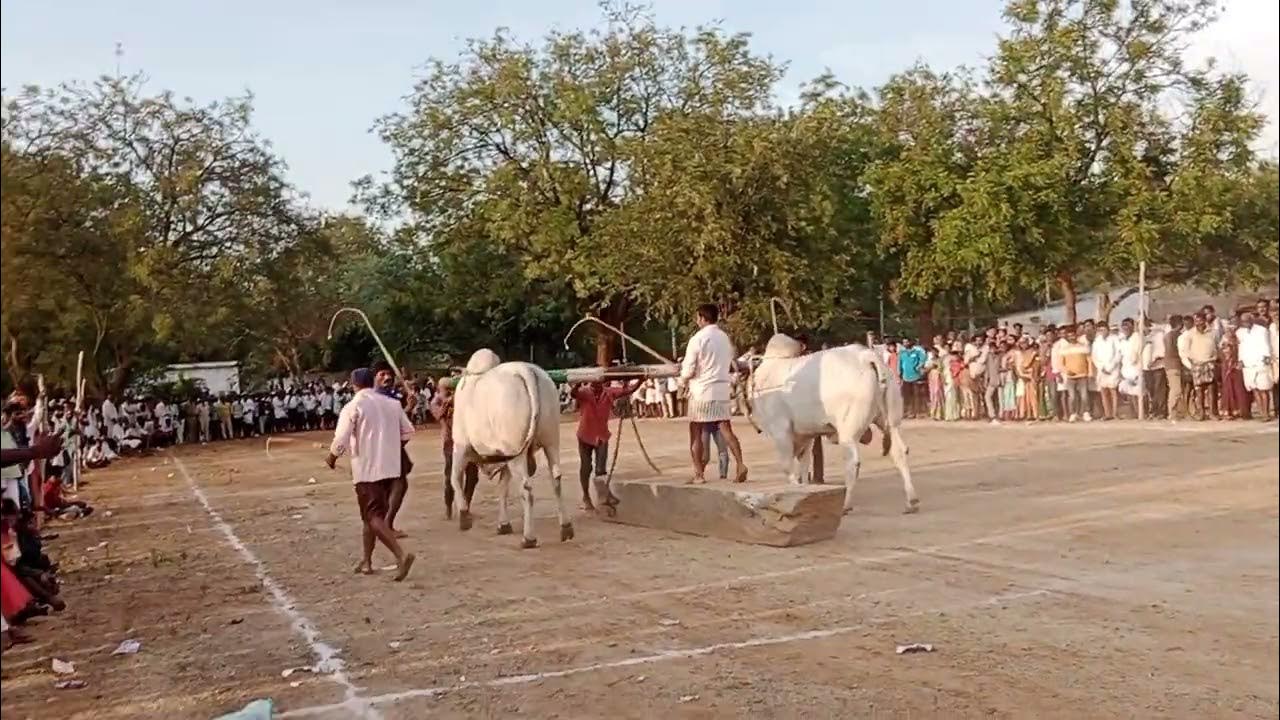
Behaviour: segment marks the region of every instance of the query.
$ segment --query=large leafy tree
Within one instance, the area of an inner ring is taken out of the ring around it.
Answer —
[[[632,264],[634,238],[611,235],[605,229],[630,224],[615,217],[644,191],[634,178],[634,154],[652,140],[662,120],[689,117],[727,119],[751,115],[766,105],[781,68],[750,52],[746,38],[706,27],[691,33],[660,28],[646,14],[629,7],[609,7],[604,27],[586,32],[553,32],[538,46],[519,42],[501,30],[489,39],[471,41],[457,62],[433,61],[411,95],[408,111],[382,119],[378,128],[395,155],[394,167],[386,184],[364,183],[365,195],[375,207],[406,215],[427,253],[445,254],[455,247],[484,241],[497,247],[474,255],[509,254],[526,280],[546,289],[562,287],[577,312],[593,311],[616,323],[629,317],[639,297],[658,295],[656,288],[670,279],[661,266]],[[597,343],[597,360],[606,363],[614,350],[611,337],[602,333]]]
[[[4,153],[5,330],[11,375],[65,366],[67,362],[38,358],[22,348],[36,346],[26,338],[57,337],[61,342],[40,341],[41,352],[73,360],[77,349],[89,352],[90,373],[115,368],[110,382],[118,391],[142,365],[234,353],[245,336],[238,321],[246,299],[244,282],[261,258],[273,255],[300,235],[299,216],[277,158],[252,130],[248,97],[202,105],[165,93],[147,95],[142,77],[102,78],[91,84],[70,84],[54,89],[27,88],[5,104],[3,127]],[[30,302],[7,302],[25,295],[39,296],[46,313],[29,312]]]
[[[957,259],[996,299],[1009,297],[1020,287],[1037,287],[1047,276],[1059,285],[1073,321],[1077,283],[1134,277],[1137,258],[1152,261],[1158,274],[1163,259],[1195,256],[1229,215],[1226,203],[1238,181],[1247,176],[1252,156],[1246,149],[1260,128],[1260,119],[1241,99],[1243,78],[1215,76],[1211,68],[1189,68],[1182,58],[1187,39],[1213,19],[1215,4],[1209,0],[1011,0],[1004,11],[1011,28],[991,62],[988,97],[982,106],[986,133],[973,175],[961,189],[963,203],[940,223],[940,235],[956,252]],[[1207,182],[1205,201],[1172,211],[1196,185]]]
[[[922,335],[930,336],[933,304],[940,295],[972,285],[971,268],[981,260],[974,255],[980,248],[939,231],[944,216],[962,204],[961,188],[974,168],[981,134],[976,91],[966,72],[938,73],[921,64],[893,77],[878,90],[879,102],[875,118],[875,159],[866,175],[880,244],[891,262],[887,272],[893,295],[907,304],[915,303],[920,309]]]

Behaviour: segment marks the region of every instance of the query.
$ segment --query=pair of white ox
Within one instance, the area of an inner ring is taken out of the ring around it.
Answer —
[[[909,513],[919,505],[906,461],[907,447],[901,435],[902,391],[879,356],[865,347],[853,345],[801,356],[799,342],[780,334],[773,337],[749,374],[747,388],[752,421],[773,440],[791,483],[807,482],[812,443],[831,436],[847,449],[845,511],[850,509],[860,467],[859,441],[868,441],[871,425],[879,427],[883,435],[882,446],[902,475]],[[553,382],[543,369],[525,362],[500,363],[495,353],[485,348],[474,353],[454,394],[452,482],[461,530],[472,527],[470,504],[462,488],[466,463],[477,463],[499,482],[499,534],[513,533],[507,508],[511,479],[520,481],[523,515],[523,548],[535,548],[532,479],[536,469],[535,455],[541,450],[551,473],[562,542],[575,537],[563,494],[559,449],[559,395]]]

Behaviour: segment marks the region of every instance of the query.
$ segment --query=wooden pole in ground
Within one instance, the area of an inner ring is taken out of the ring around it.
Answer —
[[[1144,365],[1142,359],[1146,338],[1147,299],[1145,289],[1145,280],[1146,268],[1145,261],[1139,263],[1138,293],[1139,297],[1139,318],[1137,331],[1139,339],[1139,364]],[[1143,365],[1140,369],[1138,380],[1138,389],[1137,404],[1139,420],[1145,420],[1146,416],[1146,369]]]

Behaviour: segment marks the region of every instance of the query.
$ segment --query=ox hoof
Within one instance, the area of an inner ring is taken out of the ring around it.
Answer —
[[[453,520],[453,511],[451,507],[446,508],[445,514],[446,520]]]
[[[563,542],[573,539],[575,536],[574,527],[572,523],[567,523],[560,526],[560,540]]]
[[[903,511],[904,514],[916,514],[919,510],[920,502],[918,498],[913,498],[907,504]]]
[[[459,514],[459,529],[462,531],[466,531],[472,528],[473,522],[470,511],[466,510],[462,510]]]
[[[513,526],[509,523],[505,523],[499,525],[497,529],[497,535],[508,535],[513,534]]]
[[[841,510],[843,515],[847,515],[849,514],[853,511],[853,507],[845,507]]]
[[[521,547],[523,549],[532,549],[537,547],[538,543],[537,538],[525,538],[522,540]]]

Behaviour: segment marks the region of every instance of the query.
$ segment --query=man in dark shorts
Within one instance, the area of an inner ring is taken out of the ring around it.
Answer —
[[[451,480],[454,443],[452,436],[452,426],[454,406],[453,394],[457,378],[445,377],[440,379],[436,392],[429,405],[428,409],[435,419],[441,423],[442,443],[444,463],[444,500],[446,519],[452,519],[453,505],[455,493]],[[470,505],[479,478],[477,465],[469,462],[464,470],[464,493],[466,505]]]
[[[401,407],[393,400],[373,391],[374,372],[362,367],[352,373],[351,380],[357,391],[353,399],[342,408],[326,463],[333,470],[339,456],[350,451],[352,475],[363,527],[363,555],[355,571],[362,574],[373,574],[372,555],[376,540],[381,541],[395,556],[397,563],[396,581],[404,580],[416,557],[402,549],[387,520],[392,487],[402,470],[401,458],[404,443],[414,434],[414,429]]]
[[[413,465],[406,452],[401,448],[401,473],[392,484],[387,515],[387,523],[397,538],[407,537],[407,533],[395,529],[394,523],[407,493],[407,476],[412,470]],[[390,364],[383,360],[373,365],[375,376],[375,388],[377,392],[396,401],[407,416],[409,395],[396,385],[397,378]]]

